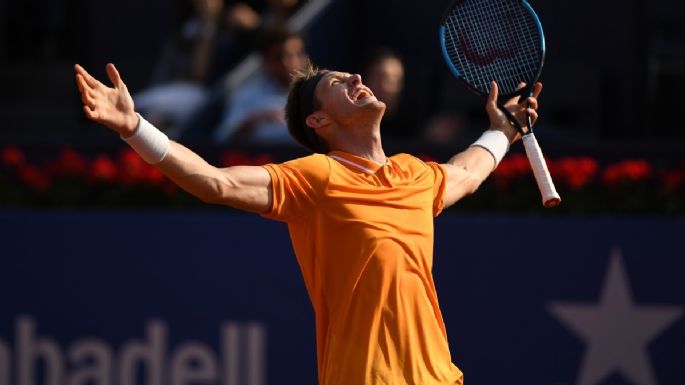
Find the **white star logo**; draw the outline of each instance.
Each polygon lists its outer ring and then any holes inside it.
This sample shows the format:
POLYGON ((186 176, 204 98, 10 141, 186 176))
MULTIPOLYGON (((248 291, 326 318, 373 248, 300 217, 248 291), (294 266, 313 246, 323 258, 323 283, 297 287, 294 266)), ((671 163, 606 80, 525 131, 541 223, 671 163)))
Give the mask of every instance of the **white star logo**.
POLYGON ((657 385, 656 380, 647 351, 648 344, 683 315, 683 306, 638 305, 634 303, 619 249, 615 249, 610 258, 610 263, 598 303, 569 303, 557 302, 550 304, 549 309, 561 322, 580 337, 587 344, 577 385, 595 385, 614 372, 620 373, 624 379, 636 385, 657 385))

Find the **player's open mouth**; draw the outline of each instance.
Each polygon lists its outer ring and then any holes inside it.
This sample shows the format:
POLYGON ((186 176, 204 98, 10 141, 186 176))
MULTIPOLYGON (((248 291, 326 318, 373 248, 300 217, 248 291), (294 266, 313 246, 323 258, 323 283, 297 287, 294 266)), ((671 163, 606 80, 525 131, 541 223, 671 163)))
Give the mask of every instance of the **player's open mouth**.
POLYGON ((353 94, 351 98, 353 102, 359 102, 369 98, 374 97, 372 93, 371 92, 364 89, 360 89, 360 90, 353 94))

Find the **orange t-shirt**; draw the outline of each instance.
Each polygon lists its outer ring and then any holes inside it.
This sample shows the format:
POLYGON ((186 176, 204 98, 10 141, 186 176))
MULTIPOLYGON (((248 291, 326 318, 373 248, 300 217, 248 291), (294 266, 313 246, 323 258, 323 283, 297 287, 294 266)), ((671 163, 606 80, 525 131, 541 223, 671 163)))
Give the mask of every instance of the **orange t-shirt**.
POLYGON ((316 316, 318 372, 320 385, 451 385, 462 382, 462 373, 451 361, 446 333, 431 272, 433 261, 433 218, 442 211, 446 177, 444 169, 435 163, 425 163, 411 155, 401 154, 390 157, 385 166, 347 153, 334 151, 328 155, 316 154, 277 165, 265 165, 271 176, 273 188, 273 208, 263 216, 287 222, 292 242, 316 316))

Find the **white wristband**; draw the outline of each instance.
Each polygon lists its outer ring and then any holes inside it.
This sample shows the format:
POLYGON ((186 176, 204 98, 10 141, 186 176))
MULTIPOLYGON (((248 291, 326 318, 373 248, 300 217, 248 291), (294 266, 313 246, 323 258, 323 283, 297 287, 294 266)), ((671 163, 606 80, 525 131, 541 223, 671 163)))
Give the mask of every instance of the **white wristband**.
POLYGON ((509 149, 509 141, 506 135, 500 130, 489 129, 483 133, 479 139, 470 146, 477 146, 485 149, 491 154, 495 161, 495 168, 498 165, 509 149))
POLYGON ((162 132, 155 127, 138 114, 139 118, 139 123, 132 136, 126 137, 120 137, 126 142, 147 162, 151 164, 155 164, 161 162, 166 155, 170 147, 170 141, 167 135, 162 132))

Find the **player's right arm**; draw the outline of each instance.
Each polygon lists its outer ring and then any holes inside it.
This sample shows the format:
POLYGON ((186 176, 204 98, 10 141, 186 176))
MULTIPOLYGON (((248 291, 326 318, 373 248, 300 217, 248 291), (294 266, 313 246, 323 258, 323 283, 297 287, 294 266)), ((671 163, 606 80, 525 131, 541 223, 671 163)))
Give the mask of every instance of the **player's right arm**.
POLYGON ((263 167, 255 166, 236 166, 225 168, 218 168, 211 165, 195 153, 182 145, 171 141, 171 146, 168 153, 162 161, 156 165, 158 169, 182 188, 193 195, 208 203, 222 204, 243 210, 260 213, 266 213, 272 207, 272 188, 270 175, 263 167))
MULTIPOLYGON (((208 203, 224 204, 247 211, 262 213, 269 211, 272 204, 272 188, 270 175, 264 168, 253 166, 240 166, 225 168, 218 168, 211 165, 195 153, 180 144, 172 141, 163 159, 154 165, 164 174, 189 193, 208 203)), ((94 78, 79 65, 75 66, 76 80, 84 106, 84 111, 87 117, 112 129, 124 138, 132 136, 140 125, 140 119, 135 111, 133 101, 115 66, 108 63, 106 70, 113 87, 108 87, 94 78)))

